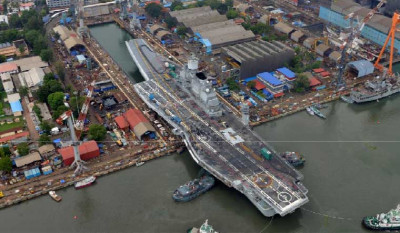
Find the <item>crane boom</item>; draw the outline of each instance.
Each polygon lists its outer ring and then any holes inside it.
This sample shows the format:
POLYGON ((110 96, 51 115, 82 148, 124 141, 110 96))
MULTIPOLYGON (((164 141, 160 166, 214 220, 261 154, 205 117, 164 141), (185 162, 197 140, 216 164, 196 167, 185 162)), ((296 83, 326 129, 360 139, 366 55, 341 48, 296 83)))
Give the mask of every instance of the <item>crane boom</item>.
POLYGON ((75 123, 76 133, 78 139, 80 138, 81 134, 84 129, 84 125, 85 121, 89 108, 93 93, 94 87, 94 82, 89 85, 88 90, 85 101, 83 105, 77 120, 75 123))
MULTIPOLYGON (((343 77, 344 69, 344 64, 346 60, 347 49, 348 49, 349 44, 353 45, 353 42, 361 35, 361 31, 362 31, 366 23, 376 14, 386 1, 387 0, 381 0, 376 7, 371 10, 358 25, 357 27, 352 27, 351 32, 349 36, 344 42, 341 46, 342 51, 341 56, 339 67, 339 72, 337 82, 338 87, 343 86, 344 84, 342 77, 343 77)), ((354 12, 353 12, 343 18, 346 19, 350 19, 352 26, 352 21, 355 14, 354 12)))

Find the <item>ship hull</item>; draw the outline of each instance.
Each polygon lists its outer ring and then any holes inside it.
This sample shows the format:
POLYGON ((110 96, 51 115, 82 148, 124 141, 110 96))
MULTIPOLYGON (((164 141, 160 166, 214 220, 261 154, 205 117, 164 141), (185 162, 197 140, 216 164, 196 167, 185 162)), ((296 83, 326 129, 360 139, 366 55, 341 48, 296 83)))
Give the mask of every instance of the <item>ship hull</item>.
POLYGON ((213 183, 196 192, 196 193, 186 197, 181 197, 174 195, 173 194, 173 199, 178 202, 187 202, 192 200, 198 197, 208 191, 213 187, 214 183, 213 181, 213 183))
POLYGON ((350 97, 354 104, 355 103, 359 103, 357 104, 364 103, 374 101, 390 96, 399 92, 400 92, 400 86, 399 88, 393 89, 389 91, 378 93, 374 95, 367 97, 369 96, 364 96, 360 98, 355 95, 354 93, 350 95, 350 97))
POLYGON ((365 217, 362 221, 362 223, 367 229, 379 231, 389 231, 400 230, 400 226, 395 226, 391 227, 385 226, 376 226, 372 225, 367 221, 367 217, 365 217))

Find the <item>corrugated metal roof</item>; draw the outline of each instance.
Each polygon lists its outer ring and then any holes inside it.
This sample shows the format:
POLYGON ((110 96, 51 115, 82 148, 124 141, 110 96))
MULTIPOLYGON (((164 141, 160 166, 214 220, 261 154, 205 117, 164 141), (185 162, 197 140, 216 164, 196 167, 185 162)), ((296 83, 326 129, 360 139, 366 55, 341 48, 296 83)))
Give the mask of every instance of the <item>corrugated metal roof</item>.
POLYGON ((12 102, 10 102, 11 109, 13 113, 24 111, 23 110, 22 106, 19 100, 18 101, 12 102))
POLYGON ((17 133, 17 134, 5 137, 0 139, 0 143, 2 143, 14 140, 20 138, 24 137, 28 137, 29 136, 29 132, 20 132, 22 133, 17 133))
POLYGON ((21 167, 27 165, 36 161, 40 161, 41 160, 41 156, 40 156, 39 152, 34 152, 29 154, 15 159, 14 162, 15 160, 16 167, 21 167))
POLYGON ((274 29, 279 31, 285 34, 289 34, 290 32, 294 30, 293 28, 286 24, 281 22, 278 23, 274 25, 274 29))
POLYGON ((361 60, 357 61, 349 62, 347 66, 357 70, 358 72, 358 77, 362 77, 372 73, 374 72, 374 65, 370 62, 367 60, 361 60))
POLYGON ((69 50, 75 46, 79 45, 84 46, 84 43, 80 38, 76 37, 71 37, 73 36, 70 37, 64 41, 65 45, 67 48, 69 50))
MULTIPOLYGON (((99 150, 99 148, 96 142, 96 141, 93 140, 82 143, 78 148, 81 155, 92 152, 98 150, 99 150)), ((72 146, 68 146, 70 147, 65 147, 58 150, 58 153, 62 155, 64 161, 65 160, 74 157, 74 151, 72 146)))
POLYGON ((277 78, 268 72, 263 72, 265 73, 261 73, 257 75, 258 77, 274 86, 277 86, 282 85, 282 82, 277 78))
POLYGON ((8 63, 4 63, 0 64, 0 73, 5 73, 9 72, 18 71, 18 68, 16 64, 12 62, 6 62, 8 63))
POLYGON ((116 116, 118 117, 114 117, 116 118, 114 119, 120 129, 125 129, 129 127, 129 124, 124 117, 125 116, 116 116))
POLYGON ((172 34, 168 31, 162 30, 164 31, 160 31, 156 34, 156 38, 161 41, 162 41, 164 36, 169 35, 170 35, 172 34))
POLYGON ((329 58, 335 61, 339 61, 341 57, 341 53, 337 51, 333 51, 329 56, 329 58))
POLYGON ((55 149, 54 145, 50 144, 45 144, 47 145, 44 145, 38 148, 38 150, 40 154, 44 154, 54 151, 55 149))
POLYGON ((293 72, 289 69, 285 67, 282 68, 277 69, 277 71, 281 73, 287 77, 290 78, 295 78, 296 76, 294 72, 293 72))

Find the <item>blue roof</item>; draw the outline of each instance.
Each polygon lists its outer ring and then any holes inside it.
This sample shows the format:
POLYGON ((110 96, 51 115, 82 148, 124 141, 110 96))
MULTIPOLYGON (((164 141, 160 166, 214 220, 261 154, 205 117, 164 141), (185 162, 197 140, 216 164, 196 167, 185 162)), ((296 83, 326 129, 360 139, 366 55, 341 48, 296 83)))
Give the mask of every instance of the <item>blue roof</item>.
POLYGON ((18 112, 24 111, 23 110, 22 106, 19 100, 18 100, 14 102, 12 102, 10 103, 11 109, 13 113, 18 112))
POLYGON ((203 39, 202 42, 204 45, 204 46, 209 47, 213 46, 212 45, 211 42, 207 39, 203 39))
POLYGON ((244 79, 244 83, 245 81, 246 83, 252 81, 253 81, 258 77, 255 76, 253 77, 252 77, 244 79))
POLYGON ((282 68, 277 69, 277 71, 278 71, 284 75, 289 78, 295 78, 296 74, 295 76, 295 73, 288 69, 289 68, 284 67, 282 68))
POLYGON ((61 138, 57 138, 59 139, 55 139, 54 138, 53 143, 60 143, 61 142, 61 138))
POLYGON ((75 57, 79 60, 77 61, 85 61, 86 59, 84 55, 78 55, 75 57))
POLYGON ((257 76, 267 82, 274 86, 282 85, 282 82, 277 78, 270 73, 266 72, 264 72, 257 75, 257 76))

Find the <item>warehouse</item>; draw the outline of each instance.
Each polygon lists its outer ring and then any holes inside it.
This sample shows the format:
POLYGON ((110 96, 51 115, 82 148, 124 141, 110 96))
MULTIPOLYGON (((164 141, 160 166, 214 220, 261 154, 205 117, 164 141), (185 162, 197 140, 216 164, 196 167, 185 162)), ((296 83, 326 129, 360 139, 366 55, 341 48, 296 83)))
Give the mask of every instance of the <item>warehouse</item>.
POLYGON ((142 140, 144 137, 155 138, 155 130, 148 120, 142 113, 140 110, 136 109, 130 109, 122 115, 124 116, 124 117, 128 123, 130 127, 130 128, 134 133, 138 139, 142 140))
POLYGON ((351 73, 356 74, 354 75, 359 78, 370 74, 374 72, 374 65, 370 62, 366 60, 358 60, 360 61, 355 61, 348 63, 346 69, 351 73))
POLYGON ((286 24, 281 22, 278 23, 274 25, 274 29, 280 32, 289 36, 290 36, 290 35, 294 30, 293 28, 286 24))
POLYGON ((42 158, 41 157, 39 153, 40 152, 34 152, 27 155, 20 157, 19 157, 14 160, 16 167, 22 167, 26 165, 30 164, 37 161, 41 161, 42 158))
POLYGON ((206 7, 201 7, 182 10, 169 12, 170 16, 174 18, 178 23, 182 24, 186 27, 190 29, 192 27, 210 23, 226 21, 227 19, 225 15, 220 15, 216 10, 212 10, 209 6, 204 6, 206 7))
POLYGON ((94 17, 103 15, 110 14, 109 7, 109 3, 98 4, 86 6, 83 7, 83 14, 84 18, 94 17))
POLYGON ((277 41, 270 42, 262 41, 252 41, 222 48, 222 56, 226 59, 233 59, 233 63, 234 62, 240 65, 240 78, 243 79, 255 76, 260 73, 265 72, 270 72, 275 70, 285 65, 285 63, 289 63, 294 57, 294 51, 290 48, 282 43, 277 41))
MULTIPOLYGON (((96 141, 91 140, 93 141, 88 141, 83 143, 78 147, 80 155, 80 158, 85 161, 99 156, 100 154, 99 148, 96 142, 96 141)), ((62 148, 58 150, 58 153, 62 156, 64 163, 65 166, 68 166, 72 164, 74 160, 74 150, 72 146, 62 148)))
MULTIPOLYGON (((342 28, 350 28, 350 19, 345 20, 344 16, 354 12, 355 14, 354 18, 358 18, 362 19, 369 13, 370 9, 365 8, 358 4, 354 2, 346 0, 338 0, 332 2, 330 9, 322 6, 320 7, 319 16, 320 18, 336 25, 342 28)), ((380 45, 383 45, 387 37, 387 34, 390 28, 391 24, 391 19, 382 15, 375 14, 362 30, 361 35, 367 39, 380 45)), ((400 35, 396 33, 395 47, 400 53, 400 35)))

